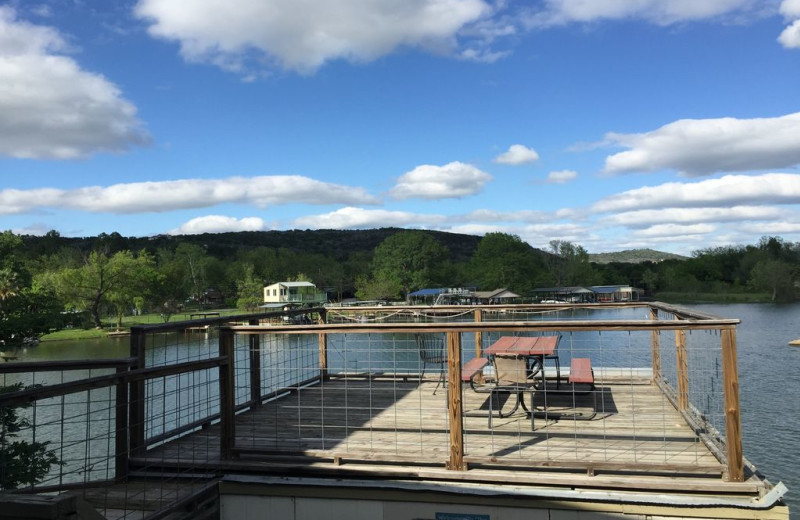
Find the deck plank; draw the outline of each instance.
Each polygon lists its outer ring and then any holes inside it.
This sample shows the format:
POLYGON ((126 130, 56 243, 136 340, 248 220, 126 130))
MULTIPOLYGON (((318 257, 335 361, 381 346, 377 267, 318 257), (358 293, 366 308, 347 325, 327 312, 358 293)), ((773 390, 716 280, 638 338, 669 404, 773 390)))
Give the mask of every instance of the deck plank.
MULTIPOLYGON (((236 416, 236 448, 251 451, 328 454, 332 457, 418 459, 420 463, 446 462, 449 452, 448 418, 446 411, 446 392, 440 388, 434 396, 435 381, 420 382, 413 380, 334 379, 298 391, 236 416)), ((475 393, 465 384, 463 391, 465 456, 472 460, 538 464, 606 463, 612 465, 662 465, 666 468, 719 467, 723 467, 658 389, 653 385, 598 381, 597 418, 589 421, 535 419, 536 430, 531 432, 529 416, 521 410, 508 418, 493 418, 493 429, 488 428, 488 393, 475 393)), ((210 462, 219 461, 219 426, 212 426, 149 451, 148 459, 205 460, 210 462)), ((548 399, 549 409, 557 412, 559 399, 566 408, 572 407, 570 394, 552 394, 548 399)), ((576 396, 578 406, 591 402, 591 395, 576 396)), ((534 402, 539 408, 542 404, 538 395, 534 402)))

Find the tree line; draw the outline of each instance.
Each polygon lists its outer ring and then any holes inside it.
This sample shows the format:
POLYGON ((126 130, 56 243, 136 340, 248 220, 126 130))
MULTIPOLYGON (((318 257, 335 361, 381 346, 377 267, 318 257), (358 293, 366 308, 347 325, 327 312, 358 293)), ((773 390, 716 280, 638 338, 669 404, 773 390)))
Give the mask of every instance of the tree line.
POLYGON ((592 263, 584 247, 564 240, 551 240, 549 250, 535 249, 512 233, 489 233, 482 237, 449 233, 389 228, 359 231, 312 231, 223 233, 214 235, 125 238, 116 233, 87 238, 66 238, 53 231, 39 237, 16 235, 8 231, 0 234, 0 344, 11 344, 56 328, 73 314, 89 315, 92 326, 100 327, 103 318, 114 316, 118 323, 124 315, 159 312, 166 319, 186 306, 211 303, 211 294, 222 296, 225 305, 251 310, 260 304, 263 286, 280 281, 308 280, 327 292, 333 301, 354 297, 369 300, 403 300, 414 290, 429 287, 476 287, 482 290, 505 288, 531 299, 536 288, 625 284, 643 288, 647 295, 742 294, 771 301, 792 301, 797 298, 800 275, 800 244, 766 236, 754 245, 721 247, 698 250, 690 258, 638 263, 592 263))

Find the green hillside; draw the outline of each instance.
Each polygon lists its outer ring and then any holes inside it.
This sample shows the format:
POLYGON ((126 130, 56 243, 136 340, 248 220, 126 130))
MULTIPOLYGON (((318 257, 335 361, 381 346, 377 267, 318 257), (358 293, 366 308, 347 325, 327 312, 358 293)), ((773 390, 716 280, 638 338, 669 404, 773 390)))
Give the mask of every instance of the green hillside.
POLYGON ((663 252, 650 249, 634 249, 622 251, 603 253, 589 254, 589 261, 600 264, 616 263, 631 263, 654 262, 659 262, 665 260, 686 260, 687 257, 671 253, 663 252))

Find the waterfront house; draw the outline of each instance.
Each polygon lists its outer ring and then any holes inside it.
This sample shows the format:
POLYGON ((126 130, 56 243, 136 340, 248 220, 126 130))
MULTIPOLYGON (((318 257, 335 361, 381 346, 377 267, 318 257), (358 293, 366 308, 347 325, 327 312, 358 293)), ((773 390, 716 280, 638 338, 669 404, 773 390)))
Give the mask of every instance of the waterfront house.
POLYGON ((313 283, 305 281, 287 281, 280 282, 264 287, 264 303, 290 303, 303 305, 308 304, 322 304, 328 301, 326 292, 319 291, 313 283))

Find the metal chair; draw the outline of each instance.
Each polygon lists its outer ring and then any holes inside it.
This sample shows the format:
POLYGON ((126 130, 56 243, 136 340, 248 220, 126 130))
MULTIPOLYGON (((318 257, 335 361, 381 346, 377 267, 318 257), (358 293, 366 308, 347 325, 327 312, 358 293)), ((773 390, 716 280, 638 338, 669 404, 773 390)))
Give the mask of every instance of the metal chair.
POLYGON ((439 365, 439 379, 433 393, 435 395, 440 385, 444 385, 445 371, 445 364, 447 360, 443 337, 432 334, 415 334, 415 337, 422 366, 420 377, 420 383, 421 383, 425 373, 427 365, 439 365))
POLYGON ((529 411, 524 402, 523 394, 527 392, 533 393, 536 389, 537 381, 537 376, 542 369, 541 362, 537 361, 530 367, 526 357, 497 355, 492 358, 495 371, 495 383, 493 387, 488 387, 491 393, 489 401, 490 406, 489 415, 489 428, 492 428, 493 404, 493 397, 498 398, 498 417, 503 418, 513 415, 521 405, 524 411, 529 411), (502 404, 499 398, 501 394, 516 395, 516 401, 512 410, 504 414, 502 410, 502 404))

